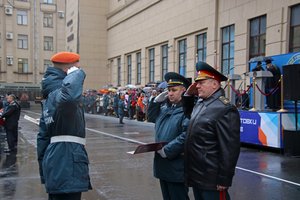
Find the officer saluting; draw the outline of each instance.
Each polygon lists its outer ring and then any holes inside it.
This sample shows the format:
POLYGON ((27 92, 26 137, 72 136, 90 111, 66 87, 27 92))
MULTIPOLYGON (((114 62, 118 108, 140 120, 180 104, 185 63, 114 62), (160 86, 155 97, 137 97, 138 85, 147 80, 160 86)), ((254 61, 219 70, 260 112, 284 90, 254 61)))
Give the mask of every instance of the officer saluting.
POLYGON ((91 188, 88 165, 89 162, 87 153, 85 149, 85 124, 82 100, 83 83, 85 78, 85 72, 80 67, 79 61, 80 57, 78 54, 69 52, 60 52, 51 57, 54 67, 48 67, 42 81, 42 92, 44 99, 42 105, 42 113, 39 126, 40 127, 37 139, 37 149, 41 180, 45 185, 46 191, 49 195, 49 200, 77 200, 81 199, 81 192, 87 191, 91 188))
POLYGON ((155 122, 155 142, 167 142, 167 144, 160 150, 155 153, 154 158, 153 171, 154 169, 154 176, 160 180, 160 184, 163 197, 164 200, 176 200, 189 199, 188 194, 188 188, 184 184, 184 165, 183 152, 187 126, 188 126, 189 120, 184 114, 181 99, 182 101, 182 95, 186 90, 190 83, 186 78, 174 72, 170 72, 164 75, 167 83, 168 90, 162 93, 155 98, 151 99, 148 110, 148 121, 155 122))
POLYGON ((239 113, 235 106, 230 104, 230 101, 224 97, 224 91, 221 87, 220 82, 228 80, 225 76, 206 63, 202 62, 197 62, 196 67, 198 73, 194 83, 188 89, 185 95, 185 100, 190 98, 190 101, 185 101, 185 106, 189 107, 193 107, 191 115, 190 124, 187 131, 187 136, 185 146, 185 180, 188 186, 193 187, 195 200, 230 199, 228 189, 231 186, 240 150, 240 118, 239 113), (198 96, 199 99, 194 107, 194 95, 198 96))

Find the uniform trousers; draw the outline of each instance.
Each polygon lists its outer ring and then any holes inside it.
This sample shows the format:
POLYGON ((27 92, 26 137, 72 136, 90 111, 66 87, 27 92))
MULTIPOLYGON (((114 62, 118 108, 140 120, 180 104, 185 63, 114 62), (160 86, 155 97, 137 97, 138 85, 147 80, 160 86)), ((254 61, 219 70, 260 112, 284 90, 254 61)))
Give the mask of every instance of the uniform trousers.
POLYGON ((77 192, 79 193, 73 193, 57 194, 49 194, 49 196, 48 200, 80 200, 81 198, 81 192, 77 192))
POLYGON ((193 187, 193 191, 195 199, 196 200, 230 200, 230 196, 229 195, 228 190, 223 191, 211 190, 205 190, 193 187))
POLYGON ((14 151, 17 149, 18 139, 18 124, 17 126, 9 127, 4 128, 6 129, 6 134, 8 146, 9 150, 14 151))
POLYGON ((172 182, 165 181, 160 179, 160 184, 163 197, 164 200, 189 200, 188 191, 188 187, 185 186, 184 183, 172 182))

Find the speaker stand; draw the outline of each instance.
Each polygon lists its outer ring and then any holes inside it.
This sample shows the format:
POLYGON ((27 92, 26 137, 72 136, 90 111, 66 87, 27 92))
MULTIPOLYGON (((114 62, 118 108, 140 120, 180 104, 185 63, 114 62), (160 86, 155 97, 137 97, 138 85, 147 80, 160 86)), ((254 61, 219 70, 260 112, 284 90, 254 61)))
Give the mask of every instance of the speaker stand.
POLYGON ((295 128, 297 132, 298 130, 298 116, 297 112, 298 114, 297 104, 297 100, 295 100, 295 105, 294 103, 295 109, 295 128))

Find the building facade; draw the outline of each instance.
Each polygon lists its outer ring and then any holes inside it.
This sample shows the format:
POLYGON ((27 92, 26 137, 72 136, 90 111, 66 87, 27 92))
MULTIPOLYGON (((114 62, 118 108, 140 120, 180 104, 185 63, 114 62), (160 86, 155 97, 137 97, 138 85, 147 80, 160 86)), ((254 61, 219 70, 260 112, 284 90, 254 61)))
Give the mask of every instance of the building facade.
POLYGON ((107 27, 106 16, 108 9, 108 0, 90 0, 86 1, 78 0, 67 0, 67 11, 66 18, 67 22, 66 27, 66 33, 67 41, 66 46, 68 51, 76 52, 80 54, 81 58, 80 62, 87 75, 84 85, 85 89, 97 89, 110 84, 110 76, 107 65, 107 27))
POLYGON ((44 72, 47 67, 52 65, 50 61, 51 56, 58 51, 62 51, 65 50, 65 42, 66 38, 65 33, 65 0, 0 0, 0 76, 1 88, 9 88, 13 90, 17 88, 39 88, 44 72))
POLYGON ((109 11, 107 15, 107 25, 108 41, 107 46, 110 81, 114 85, 122 86, 129 84, 145 85, 150 82, 162 81, 166 71, 174 71, 191 78, 195 78, 195 62, 200 61, 205 61, 213 66, 226 75, 233 74, 244 75, 248 70, 248 59, 258 56, 265 56, 281 54, 300 50, 300 0, 294 0, 178 0, 110 0, 109 5, 109 11))
POLYGON ((244 75, 248 70, 248 59, 258 56, 266 56, 300 51, 300 0, 133 0, 91 0, 87 1, 73 0, 0 0, 0 85, 39 85, 46 67, 51 65, 50 59, 53 54, 59 51, 70 51, 79 53, 81 57, 81 64, 87 74, 84 87, 88 89, 98 89, 106 85, 123 86, 130 84, 143 86, 148 83, 162 81, 165 73, 170 71, 174 71, 191 78, 195 78, 195 62, 200 61, 206 61, 226 75, 231 74, 244 75))

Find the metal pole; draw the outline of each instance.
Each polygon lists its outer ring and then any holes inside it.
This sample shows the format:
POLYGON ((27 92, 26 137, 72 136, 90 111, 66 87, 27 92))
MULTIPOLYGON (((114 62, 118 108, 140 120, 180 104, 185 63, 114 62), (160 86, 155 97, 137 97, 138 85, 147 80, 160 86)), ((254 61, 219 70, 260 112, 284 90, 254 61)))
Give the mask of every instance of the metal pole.
POLYGON ((230 90, 230 79, 228 79, 227 84, 228 97, 226 98, 231 99, 230 90))
POLYGON ((256 110, 255 106, 256 108, 255 96, 256 84, 256 80, 254 75, 253 80, 253 84, 252 82, 253 86, 253 108, 248 111, 256 111, 256 110))
POLYGON ((283 106, 284 102, 284 98, 283 93, 284 95, 283 88, 283 76, 282 74, 280 79, 281 85, 280 83, 281 91, 281 109, 276 112, 288 112, 286 111, 288 110, 284 109, 284 104, 283 106))

